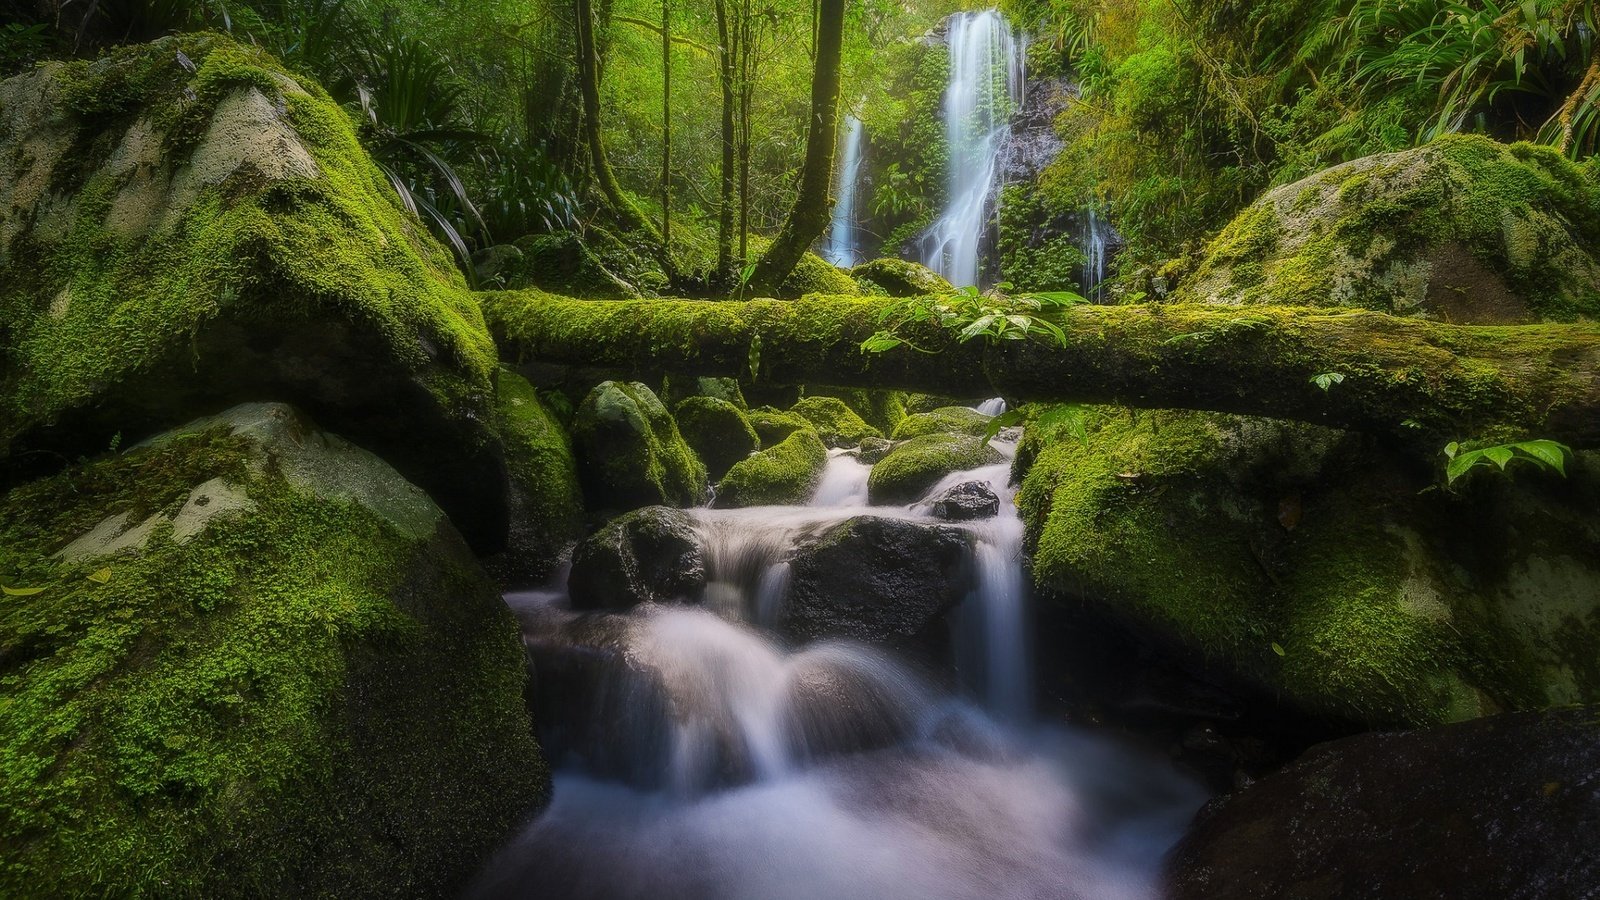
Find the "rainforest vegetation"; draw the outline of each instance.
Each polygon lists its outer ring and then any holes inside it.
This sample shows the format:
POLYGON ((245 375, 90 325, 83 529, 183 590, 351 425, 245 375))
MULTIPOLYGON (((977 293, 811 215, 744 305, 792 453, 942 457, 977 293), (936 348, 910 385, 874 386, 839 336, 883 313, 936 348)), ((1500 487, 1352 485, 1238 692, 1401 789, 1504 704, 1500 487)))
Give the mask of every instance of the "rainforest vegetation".
POLYGON ((0 0, 0 896, 317 897, 1588 897, 1600 887, 1600 144, 1600 5, 1580 0, 696 0, 0 0))

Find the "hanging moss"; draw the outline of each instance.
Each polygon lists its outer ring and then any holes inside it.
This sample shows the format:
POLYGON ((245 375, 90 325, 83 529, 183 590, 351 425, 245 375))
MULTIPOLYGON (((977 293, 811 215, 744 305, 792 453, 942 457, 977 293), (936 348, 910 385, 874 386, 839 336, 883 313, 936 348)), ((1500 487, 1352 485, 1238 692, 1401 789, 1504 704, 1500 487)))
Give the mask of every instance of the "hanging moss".
POLYGON ((0 893, 9 896, 427 896, 453 893, 550 787, 522 703, 523 653, 510 615, 437 508, 371 454, 313 430, 284 407, 257 405, 171 434, 154 444, 15 489, 0 502, 0 583, 40 591, 6 598, 0 609, 5 703, 0 704, 0 771, 8 801, 0 806, 0 893), (85 535, 110 536, 128 522, 116 550, 85 535))

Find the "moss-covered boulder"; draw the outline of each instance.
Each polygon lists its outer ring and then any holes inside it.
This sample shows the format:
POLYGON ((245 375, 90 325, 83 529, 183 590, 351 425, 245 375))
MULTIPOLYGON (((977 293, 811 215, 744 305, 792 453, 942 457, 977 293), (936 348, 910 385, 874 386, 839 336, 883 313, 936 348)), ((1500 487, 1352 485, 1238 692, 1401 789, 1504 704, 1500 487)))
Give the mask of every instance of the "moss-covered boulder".
POLYGON ((734 465, 716 487, 715 507, 724 508, 805 503, 815 491, 827 462, 827 448, 815 431, 809 427, 795 430, 773 446, 754 454, 734 465))
POLYGON ((674 412, 679 429, 685 440, 705 465, 709 476, 713 481, 721 479, 731 467, 760 448, 761 441, 745 412, 728 401, 706 396, 693 396, 680 402, 674 412))
POLYGON ((1525 144, 1503 145, 1479 136, 1448 136, 1417 149, 1364 157, 1270 191, 1239 215, 1213 242, 1198 270, 1179 286, 1179 300, 1233 304, 1342 305, 1400 313, 1419 312, 1454 322, 1520 322, 1600 317, 1600 168, 1576 165, 1552 148, 1525 144))
POLYGON ((874 465, 869 476, 868 491, 870 502, 876 505, 908 504, 921 499, 943 478, 953 472, 999 463, 1005 458, 980 438, 969 435, 938 433, 914 438, 897 445, 888 455, 874 465))
POLYGON ((803 416, 791 411, 784 411, 769 407, 761 407, 748 411, 748 418, 760 438, 762 447, 773 447, 797 431, 814 430, 814 426, 803 416))
POLYGON ((594 388, 580 406, 573 421, 572 436, 583 493, 590 509, 624 511, 652 505, 693 506, 705 501, 708 483, 706 469, 683 438, 671 414, 648 387, 642 384, 607 381, 594 388))
POLYGON ((947 406, 928 412, 912 414, 904 418, 896 427, 891 436, 892 440, 900 441, 931 434, 963 434, 981 436, 986 433, 992 418, 969 407, 947 406))
POLYGON ((853 295, 861 293, 860 288, 848 272, 832 265, 813 252, 806 251, 777 291, 779 299, 794 299, 812 294, 835 295, 853 295))
POLYGON ((584 504, 568 434, 530 383, 512 371, 502 370, 497 378, 495 430, 504 445, 509 479, 510 524, 506 550, 484 560, 486 568, 505 589, 540 586, 557 567, 567 548, 582 536, 584 504))
POLYGON ((7 896, 440 896, 452 894, 549 788, 523 703, 523 653, 511 615, 439 508, 377 457, 315 427, 287 406, 255 403, 165 434, 147 445, 13 489, 0 500, 0 648, 5 701, 0 703, 0 894, 7 896))
POLYGON ((907 395, 903 391, 848 388, 829 386, 806 385, 806 396, 834 397, 843 401, 864 421, 885 435, 891 432, 906 415, 905 403, 907 395))
POLYGON ((858 447, 865 439, 882 436, 881 432, 867 423, 842 400, 834 397, 812 396, 799 400, 790 411, 803 417, 814 426, 826 445, 830 447, 858 447))
POLYGON ((664 379, 661 397, 668 405, 673 407, 691 397, 710 397, 728 402, 742 410, 748 409, 748 404, 738 380, 734 378, 695 376, 677 376, 669 375, 664 379))
POLYGON ((500 273, 500 286, 514 289, 531 287, 585 299, 623 299, 639 296, 634 287, 608 270, 577 234, 570 231, 521 237, 513 244, 520 252, 520 260, 506 266, 500 273))
POLYGON ((953 292, 954 288, 946 279, 926 267, 916 263, 894 258, 882 258, 859 264, 850 270, 850 274, 865 290, 875 288, 891 297, 912 297, 953 292))
POLYGON ((239 401, 267 397, 298 403, 334 430, 378 451, 443 505, 476 548, 503 545, 507 519, 503 464, 491 430, 495 352, 477 305, 450 256, 402 206, 390 183, 361 148, 350 116, 319 87, 292 75, 261 51, 218 35, 184 35, 115 51, 96 61, 54 62, 0 84, 0 323, 0 484, 37 476, 55 461, 105 449, 118 434, 134 439, 239 401))
POLYGON ((1600 472, 1592 455, 1571 461, 1568 480, 1527 468, 1508 476, 1478 476, 1450 491, 1436 488, 1437 465, 1410 459, 1371 439, 1314 426, 1215 414, 1101 410, 1083 441, 1064 436, 1043 449, 1024 480, 1018 503, 1028 526, 1036 584, 1049 595, 1087 606, 1192 666, 1254 694, 1277 697, 1304 713, 1368 725, 1421 724, 1468 718, 1492 712, 1600 699, 1600 519, 1600 472))
POLYGON ((706 585, 705 559, 691 520, 685 512, 668 507, 648 507, 619 516, 576 546, 568 587, 574 609, 627 609, 641 603, 697 602, 706 585))

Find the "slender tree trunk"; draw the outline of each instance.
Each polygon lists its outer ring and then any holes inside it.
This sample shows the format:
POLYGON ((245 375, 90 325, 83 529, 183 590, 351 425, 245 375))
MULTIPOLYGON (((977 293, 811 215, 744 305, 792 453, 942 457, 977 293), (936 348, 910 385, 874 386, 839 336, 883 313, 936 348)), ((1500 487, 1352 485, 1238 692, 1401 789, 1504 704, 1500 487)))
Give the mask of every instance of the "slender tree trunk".
POLYGON ((759 341, 759 380, 779 384, 825 383, 847 387, 909 389, 951 396, 1002 395, 1013 401, 1113 403, 1148 408, 1186 408, 1292 419, 1349 429, 1451 440, 1472 438, 1500 425, 1528 438, 1550 438, 1583 448, 1600 447, 1600 323, 1505 326, 1456 325, 1366 311, 1259 307, 1251 327, 1240 327, 1236 308, 1191 304, 1075 307, 1060 317, 1063 345, 1034 340, 957 343, 950 333, 929 325, 908 335, 919 349, 904 346, 880 353, 864 353, 859 344, 875 332, 887 299, 823 297, 797 301, 575 301, 530 291, 480 294, 487 319, 501 348, 513 359, 621 370, 646 378, 663 373, 749 377, 752 345, 759 341), (1313 377, 1326 372, 1346 373, 1343 381, 1324 391, 1313 377))
POLYGON ((670 253, 671 218, 670 213, 671 194, 670 190, 671 142, 671 47, 670 0, 662 0, 662 49, 663 93, 662 97, 663 121, 661 186, 662 210, 661 244, 670 253))
POLYGON ((588 144, 593 179, 621 226, 637 232, 648 242, 661 246, 661 236, 625 195, 615 177, 604 148, 600 118, 599 71, 600 63, 594 30, 595 22, 592 0, 576 0, 578 70, 582 100, 585 139, 588 144))
POLYGON ((731 284, 733 264, 733 232, 735 193, 735 75, 737 59, 736 33, 730 26, 728 11, 729 0, 714 0, 719 39, 719 78, 722 95, 721 124, 721 157, 716 280, 723 285, 731 284))
POLYGON ((771 291, 784 281, 807 249, 825 229, 829 218, 829 196, 836 145, 845 0, 820 0, 817 6, 817 47, 812 86, 811 111, 806 152, 795 203, 780 233, 758 263, 753 282, 759 290, 771 291))
POLYGON ((753 87, 753 71, 752 50, 754 42, 750 0, 743 0, 741 20, 740 137, 739 155, 740 159, 739 188, 740 199, 739 222, 739 264, 744 267, 749 261, 748 240, 749 233, 750 177, 750 115, 753 87))

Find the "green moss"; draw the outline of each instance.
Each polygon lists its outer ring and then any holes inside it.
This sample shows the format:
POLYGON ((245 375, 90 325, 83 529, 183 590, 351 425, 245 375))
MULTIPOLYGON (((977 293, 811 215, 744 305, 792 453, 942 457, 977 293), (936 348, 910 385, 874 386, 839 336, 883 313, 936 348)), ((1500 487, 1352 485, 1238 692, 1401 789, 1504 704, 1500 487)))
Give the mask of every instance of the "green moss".
POLYGON ((886 295, 893 297, 910 297, 951 292, 955 289, 941 276, 926 267, 913 262, 894 258, 883 258, 855 265, 850 271, 850 275, 859 285, 876 288, 886 295))
POLYGON ((898 445, 871 469, 868 486, 869 498, 873 504, 906 504, 920 499, 941 479, 952 472, 998 463, 1003 459, 1000 453, 977 437, 953 434, 930 434, 913 438, 898 445))
POLYGON ((813 429, 808 427, 795 430, 775 445, 750 456, 732 467, 716 488, 715 506, 724 508, 805 503, 815 490, 827 461, 827 451, 821 439, 813 429))
POLYGON ((991 418, 969 407, 948 406, 908 416, 897 425, 890 438, 900 441, 935 433, 962 434, 981 436, 986 433, 991 418))
POLYGON ((496 430, 504 445, 512 495, 511 535, 507 551, 489 567, 503 583, 537 584, 556 567, 566 548, 582 536, 583 498, 568 435, 529 382, 510 370, 498 372, 496 399, 496 430))
POLYGON ((814 426, 825 443, 832 447, 847 447, 858 446, 865 438, 883 436, 877 429, 868 424, 842 400, 833 397, 819 396, 810 396, 802 399, 791 408, 791 412, 803 417, 814 426))
POLYGON ((795 412, 785 412, 767 406, 748 411, 748 418, 760 437, 761 447, 773 447, 795 432, 815 429, 809 420, 795 412))
POLYGON ((572 434, 583 491, 592 509, 628 510, 651 505, 694 506, 706 499, 707 470, 683 438, 673 418, 649 388, 642 384, 607 381, 599 385, 585 399, 574 419, 572 434))
POLYGON ((606 269, 576 233, 563 233, 526 236, 515 241, 515 246, 523 252, 521 264, 512 268, 505 285, 514 288, 533 287, 588 299, 620 299, 638 295, 630 286, 606 269))
POLYGON ((0 894, 84 896, 352 896, 442 894, 454 890, 549 788, 521 703, 522 653, 512 619, 453 534, 418 541, 363 505, 309 495, 260 463, 245 440, 215 428, 78 468, 14 490, 0 502, 0 579, 43 591, 0 604, 0 685, 0 772, 8 797, 0 809, 0 894), (157 526, 142 550, 64 562, 51 554, 110 515, 176 511, 196 484, 222 477, 248 494, 254 508, 214 520, 184 543, 166 523, 157 526))
MULTIPOLYGON (((77 411, 93 408, 104 418, 136 378, 202 370, 207 374, 189 385, 194 392, 227 392, 230 378, 249 378, 202 354, 221 323, 259 333, 316 326, 321 334, 345 329, 361 338, 347 343, 383 359, 393 378, 425 386, 445 413, 464 422, 487 417, 495 353, 476 304, 447 254, 401 206, 387 180, 362 150, 348 115, 313 83, 298 83, 266 54, 216 35, 189 35, 116 51, 108 59, 41 70, 61 85, 66 105, 46 113, 57 125, 78 135, 119 134, 141 112, 150 118, 164 147, 158 177, 182 178, 181 165, 207 141, 205 130, 219 106, 250 88, 284 104, 286 123, 317 168, 313 177, 266 178, 249 162, 218 183, 206 183, 167 228, 160 221, 164 207, 148 208, 154 219, 143 227, 112 227, 113 204, 146 202, 121 196, 131 177, 94 162, 76 195, 70 229, 58 234, 35 227, 0 250, 0 360, 0 456, 24 436, 77 411), (192 75, 174 61, 180 51, 198 64, 192 75)), ((65 165, 71 160, 36 160, 35 165, 65 165)), ((176 196, 163 181, 159 200, 176 196)))
POLYGON ((734 378, 724 378, 668 375, 664 380, 662 398, 668 404, 675 407, 684 400, 691 397, 709 397, 728 402, 742 410, 746 410, 748 406, 738 380, 734 378))
POLYGON ((712 397, 694 396, 681 401, 674 411, 677 424, 685 440, 705 464, 712 481, 721 479, 731 467, 760 448, 761 441, 749 419, 742 410, 728 401, 712 397))
POLYGON ((865 422, 884 434, 891 432, 906 415, 905 403, 907 394, 900 391, 833 387, 829 386, 807 385, 805 391, 808 396, 835 397, 841 400, 865 422))

